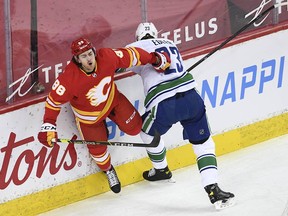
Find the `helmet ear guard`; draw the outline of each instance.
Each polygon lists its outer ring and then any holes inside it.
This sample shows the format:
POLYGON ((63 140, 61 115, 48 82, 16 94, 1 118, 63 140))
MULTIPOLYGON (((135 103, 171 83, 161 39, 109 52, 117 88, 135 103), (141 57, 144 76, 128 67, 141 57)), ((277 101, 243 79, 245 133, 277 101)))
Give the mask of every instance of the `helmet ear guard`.
POLYGON ((91 42, 87 39, 80 37, 82 38, 79 38, 73 41, 71 45, 71 51, 74 56, 77 56, 86 51, 90 49, 92 49, 94 53, 95 54, 96 54, 96 50, 93 46, 91 42))
POLYGON ((139 24, 135 33, 136 42, 137 41, 144 39, 151 38, 156 38, 158 34, 158 32, 155 26, 152 22, 144 22, 139 24))

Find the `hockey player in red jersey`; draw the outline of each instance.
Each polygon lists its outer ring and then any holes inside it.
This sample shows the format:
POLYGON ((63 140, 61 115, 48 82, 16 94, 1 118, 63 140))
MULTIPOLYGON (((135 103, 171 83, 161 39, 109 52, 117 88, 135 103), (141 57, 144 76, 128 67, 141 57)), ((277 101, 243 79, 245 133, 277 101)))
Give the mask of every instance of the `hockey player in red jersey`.
MULTIPOLYGON (((118 90, 114 80, 114 73, 119 68, 125 68, 142 64, 152 64, 157 71, 165 70, 170 64, 170 60, 167 55, 155 52, 149 53, 139 48, 121 48, 117 49, 103 48, 96 51, 91 42, 84 38, 80 38, 72 42, 71 49, 73 57, 71 61, 67 66, 62 74, 56 79, 46 100, 45 109, 45 113, 43 119, 43 124, 38 135, 38 140, 44 145, 48 147, 53 147, 52 139, 57 138, 56 121, 62 107, 65 103, 69 102, 74 113, 78 129, 83 139, 88 140, 103 141, 107 141, 108 137, 108 131, 105 119, 108 117, 117 124, 122 131, 130 135, 136 135, 140 133, 142 125, 142 119, 138 112, 125 96, 118 90)), ((121 189, 121 185, 116 172, 111 163, 111 157, 106 145, 87 145, 90 154, 98 166, 107 176, 108 182, 111 189, 114 193, 119 193, 121 189)))

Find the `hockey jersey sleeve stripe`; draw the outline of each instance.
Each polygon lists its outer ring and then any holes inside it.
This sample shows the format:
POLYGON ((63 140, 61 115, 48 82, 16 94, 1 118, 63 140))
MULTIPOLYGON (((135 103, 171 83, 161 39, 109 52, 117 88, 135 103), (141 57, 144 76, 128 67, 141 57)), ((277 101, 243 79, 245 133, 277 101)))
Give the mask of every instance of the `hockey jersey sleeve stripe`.
POLYGON ((47 98, 47 100, 52 101, 50 102, 56 105, 54 106, 61 107, 61 104, 63 103, 55 101, 51 96, 51 94, 49 94, 47 98))
POLYGON ((137 66, 141 65, 140 56, 139 52, 133 47, 131 47, 127 48, 127 49, 130 55, 130 59, 131 59, 129 67, 136 66, 137 66))
POLYGON ((51 96, 50 94, 49 94, 46 100, 46 102, 52 106, 53 107, 61 109, 59 108, 61 108, 63 104, 54 100, 51 96))
POLYGON ((49 94, 46 100, 45 107, 46 107, 53 110, 58 111, 60 110, 62 106, 61 104, 54 101, 50 95, 51 94, 49 94))
POLYGON ((46 108, 56 111, 60 111, 61 109, 62 108, 51 106, 46 100, 45 106, 46 108))

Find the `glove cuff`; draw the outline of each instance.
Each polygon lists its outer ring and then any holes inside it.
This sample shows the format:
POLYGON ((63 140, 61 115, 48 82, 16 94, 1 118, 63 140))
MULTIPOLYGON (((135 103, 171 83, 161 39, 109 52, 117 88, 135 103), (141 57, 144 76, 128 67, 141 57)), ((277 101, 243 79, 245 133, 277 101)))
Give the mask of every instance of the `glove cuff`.
POLYGON ((152 53, 151 64, 154 66, 159 66, 160 63, 161 65, 161 59, 160 55, 156 52, 152 52, 151 55, 152 53))
POLYGON ((43 124, 42 124, 40 132, 41 131, 42 132, 55 131, 56 133, 56 126, 50 123, 45 123, 43 124))
POLYGON ((167 53, 166 55, 162 53, 160 53, 154 52, 155 58, 157 59, 155 63, 156 64, 152 64, 156 71, 160 72, 164 72, 170 65, 171 60, 170 59, 167 53))

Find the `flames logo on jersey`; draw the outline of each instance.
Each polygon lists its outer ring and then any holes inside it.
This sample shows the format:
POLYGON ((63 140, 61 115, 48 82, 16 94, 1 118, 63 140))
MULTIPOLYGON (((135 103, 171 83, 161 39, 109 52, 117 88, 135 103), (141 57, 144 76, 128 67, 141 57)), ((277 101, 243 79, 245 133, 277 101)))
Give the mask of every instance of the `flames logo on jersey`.
POLYGON ((109 94, 111 87, 111 77, 105 77, 105 78, 101 80, 101 82, 97 85, 90 89, 86 95, 87 99, 89 100, 91 105, 93 106, 97 106, 102 103, 106 101, 109 95, 109 94), (107 85, 109 86, 107 89, 107 85), (106 85, 106 89, 105 87, 106 85))

